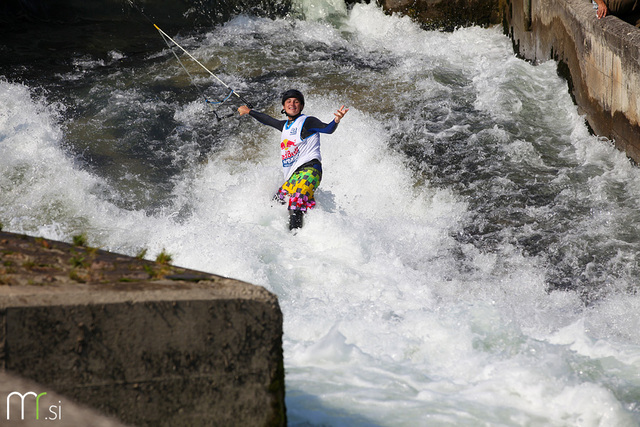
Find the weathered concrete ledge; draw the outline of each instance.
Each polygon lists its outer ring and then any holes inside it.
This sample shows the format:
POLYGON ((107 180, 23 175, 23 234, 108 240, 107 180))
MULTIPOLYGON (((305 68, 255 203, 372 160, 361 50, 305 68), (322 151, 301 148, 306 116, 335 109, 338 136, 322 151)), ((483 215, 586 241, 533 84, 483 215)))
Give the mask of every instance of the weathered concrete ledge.
POLYGON ((614 16, 610 16, 598 20, 590 2, 586 0, 510 0, 505 11, 506 28, 514 42, 514 47, 521 56, 534 62, 540 62, 552 59, 558 61, 570 84, 570 90, 578 106, 585 114, 588 122, 595 134, 609 138, 636 163, 640 162, 640 47, 640 30, 614 16))
MULTIPOLYGON (((131 425, 167 426, 234 425, 286 425, 282 345, 282 315, 275 296, 262 288, 230 279, 65 243, 0 232, 0 369, 41 384, 45 390, 14 390, 20 392, 53 392, 131 425)), ((6 396, 0 396, 0 417, 6 420, 6 396)), ((66 405, 64 398, 61 403, 49 403, 57 407, 66 405)))

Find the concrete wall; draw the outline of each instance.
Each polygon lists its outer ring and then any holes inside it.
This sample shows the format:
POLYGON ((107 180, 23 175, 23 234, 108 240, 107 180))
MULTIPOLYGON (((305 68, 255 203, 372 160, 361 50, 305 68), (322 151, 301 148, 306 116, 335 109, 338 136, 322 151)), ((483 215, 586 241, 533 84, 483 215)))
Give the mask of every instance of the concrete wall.
MULTIPOLYGON (((40 384, 44 389, 15 391, 48 392, 44 403, 65 409, 67 398, 117 419, 126 424, 150 426, 267 426, 286 425, 282 344, 282 315, 275 296, 262 288, 235 280, 63 243, 0 232, 0 369, 40 384), (60 405, 48 398, 54 392, 64 396, 60 405)), ((6 395, 0 395, 0 420, 6 420, 6 395)))
POLYGON ((512 37, 515 53, 537 64, 551 59, 558 62, 560 74, 567 79, 572 97, 595 134, 609 138, 636 163, 640 163, 640 30, 616 17, 610 16, 598 20, 590 0, 377 0, 387 12, 409 15, 428 28, 434 27, 449 30, 459 26, 474 25, 486 26, 502 22, 505 33, 512 37))
POLYGON ((613 139, 617 147, 625 152, 632 159, 640 163, 640 129, 639 125, 640 87, 640 30, 616 17, 610 16, 598 20, 589 0, 509 0, 505 12, 506 29, 514 41, 514 49, 525 58, 534 62, 540 62, 552 59, 558 61, 570 85, 570 90, 576 102, 595 134, 613 139))

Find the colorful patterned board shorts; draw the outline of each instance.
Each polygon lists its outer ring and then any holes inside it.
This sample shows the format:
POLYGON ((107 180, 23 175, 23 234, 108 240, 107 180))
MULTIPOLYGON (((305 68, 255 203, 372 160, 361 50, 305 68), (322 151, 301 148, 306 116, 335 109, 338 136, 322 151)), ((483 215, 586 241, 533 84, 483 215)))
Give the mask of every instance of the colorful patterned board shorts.
POLYGON ((322 171, 311 166, 305 167, 303 166, 294 173, 280 188, 274 198, 284 204, 286 196, 289 196, 288 207, 289 210, 297 210, 306 211, 313 208, 316 203, 314 199, 314 192, 319 185, 322 177, 322 171))

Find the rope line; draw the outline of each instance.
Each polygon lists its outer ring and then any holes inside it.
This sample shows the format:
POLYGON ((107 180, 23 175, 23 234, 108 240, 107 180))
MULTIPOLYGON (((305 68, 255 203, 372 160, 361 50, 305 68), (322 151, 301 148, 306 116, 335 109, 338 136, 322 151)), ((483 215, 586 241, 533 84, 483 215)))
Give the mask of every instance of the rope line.
POLYGON ((245 99, 217 76, 190 53, 172 38, 157 25, 131 0, 127 0, 130 5, 137 10, 156 28, 171 51, 189 77, 192 83, 199 91, 207 104, 221 104, 228 100, 233 94, 237 97, 250 108, 253 108, 253 105, 245 99), (186 68, 173 48, 169 41, 178 48, 211 76, 215 78, 220 84, 230 90, 229 95, 221 101, 217 102, 213 102, 209 101, 203 92, 195 83, 193 77, 186 68))
MULTIPOLYGON (((185 66, 176 53, 172 46, 164 35, 164 34, 160 33, 163 39, 174 56, 182 68, 189 77, 192 85, 199 91, 201 95, 204 99, 207 104, 211 103, 206 96, 199 86, 196 84, 194 79, 192 75, 185 66)), ((211 107, 213 111, 213 107, 209 106, 211 107)), ((225 100, 229 98, 227 97, 225 100)), ((221 103, 225 101, 219 102, 221 103)), ((215 110, 214 113, 215 115, 215 110)))

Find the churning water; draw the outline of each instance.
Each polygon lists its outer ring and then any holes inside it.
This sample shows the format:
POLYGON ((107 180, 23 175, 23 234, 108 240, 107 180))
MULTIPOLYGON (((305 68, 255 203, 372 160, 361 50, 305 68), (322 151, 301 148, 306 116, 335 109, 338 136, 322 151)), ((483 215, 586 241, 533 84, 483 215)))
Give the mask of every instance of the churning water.
MULTIPOLYGON (((341 104, 351 107, 335 134, 322 137, 325 174, 317 196, 318 204, 297 236, 288 232, 286 209, 269 201, 280 182, 278 133, 248 117, 217 118, 200 95, 222 100, 228 92, 191 63, 195 87, 167 48, 135 59, 114 49, 107 57, 76 55, 69 67, 58 67, 38 79, 0 79, 0 220, 5 230, 69 241, 73 235, 86 232, 90 245, 133 255, 146 247, 151 257, 166 248, 178 265, 244 280, 267 288, 278 296, 283 313, 288 418, 291 425, 472 426, 633 426, 640 425, 640 299, 638 290, 640 235, 640 172, 612 144, 590 135, 552 61, 534 66, 515 57, 509 40, 496 29, 467 28, 450 33, 424 31, 408 19, 386 15, 376 6, 359 4, 348 10, 340 1, 301 2, 305 18, 269 19, 243 15, 215 28, 176 35, 177 40, 260 110, 279 117, 279 93, 297 87, 307 95, 306 112, 328 122, 341 104)), ((215 109, 219 117, 233 113, 238 104, 233 97, 215 109)))

